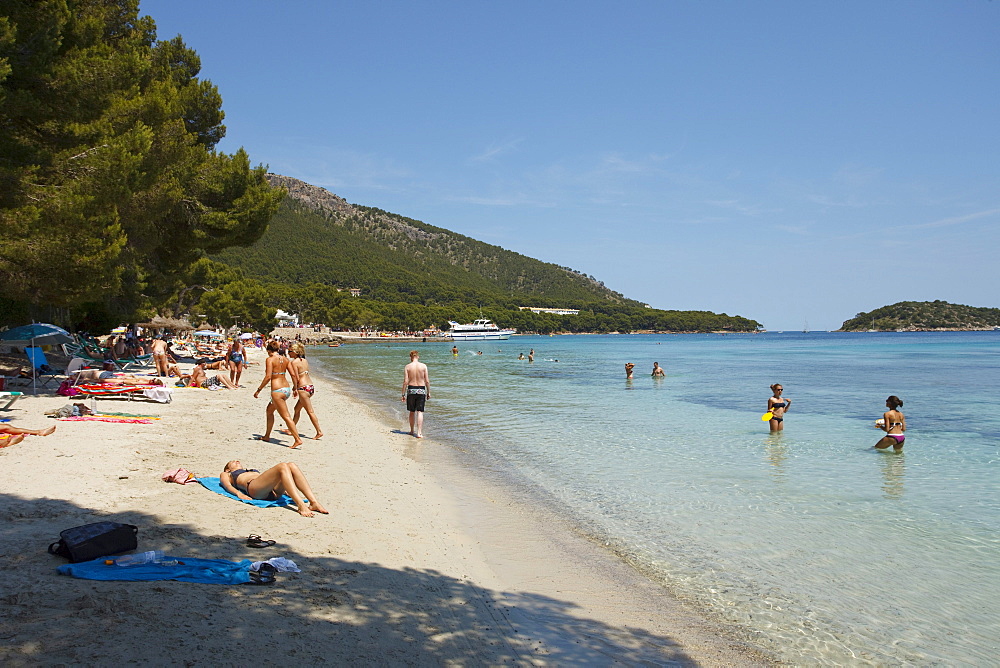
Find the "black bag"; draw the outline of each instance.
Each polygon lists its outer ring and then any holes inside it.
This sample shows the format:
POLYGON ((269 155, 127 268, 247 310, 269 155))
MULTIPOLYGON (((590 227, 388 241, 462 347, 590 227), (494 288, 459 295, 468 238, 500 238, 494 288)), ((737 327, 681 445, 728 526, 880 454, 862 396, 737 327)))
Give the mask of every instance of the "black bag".
POLYGON ((48 553, 67 558, 74 563, 92 560, 99 557, 111 555, 136 549, 138 528, 133 525, 104 521, 71 528, 61 532, 59 541, 50 545, 48 549, 48 553))

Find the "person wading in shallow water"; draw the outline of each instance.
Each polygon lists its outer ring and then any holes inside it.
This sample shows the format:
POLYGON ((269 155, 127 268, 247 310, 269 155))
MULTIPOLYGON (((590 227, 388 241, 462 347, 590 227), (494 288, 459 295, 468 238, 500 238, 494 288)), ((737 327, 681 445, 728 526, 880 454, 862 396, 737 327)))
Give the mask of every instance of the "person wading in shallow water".
POLYGON ((881 423, 876 422, 876 427, 886 431, 886 435, 877 442, 874 447, 881 450, 892 446, 895 452, 902 452, 905 439, 905 432, 906 428, 905 417, 898 409, 902 407, 903 402, 899 397, 892 395, 886 401, 886 406, 889 410, 884 413, 881 423))
POLYGON ((770 431, 783 431, 783 421, 784 413, 790 408, 791 400, 782 396, 783 389, 781 385, 776 383, 770 386, 774 395, 768 399, 767 406, 767 412, 771 412, 772 416, 769 421, 770 431))
POLYGON ((423 438, 422 430, 424 416, 425 402, 430 399, 429 376, 427 366, 419 361, 419 355, 417 351, 410 351, 410 363, 405 366, 401 401, 406 402, 409 415, 410 434, 418 438, 423 438))

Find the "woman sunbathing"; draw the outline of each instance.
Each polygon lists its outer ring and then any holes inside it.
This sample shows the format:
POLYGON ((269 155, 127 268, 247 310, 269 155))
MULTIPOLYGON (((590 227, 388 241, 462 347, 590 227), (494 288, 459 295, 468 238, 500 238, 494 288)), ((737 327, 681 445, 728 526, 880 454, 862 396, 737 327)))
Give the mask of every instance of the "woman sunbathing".
POLYGON ((47 436, 53 433, 57 429, 54 425, 42 430, 34 430, 24 429, 4 424, 0 424, 0 435, 24 435, 47 436))
POLYGON ((314 512, 330 514, 317 500, 304 475, 296 464, 289 462, 280 463, 263 472, 253 469, 244 469, 238 459, 227 462, 219 480, 222 487, 239 498, 245 500, 275 500, 285 493, 292 498, 300 514, 306 517, 312 517, 314 512))

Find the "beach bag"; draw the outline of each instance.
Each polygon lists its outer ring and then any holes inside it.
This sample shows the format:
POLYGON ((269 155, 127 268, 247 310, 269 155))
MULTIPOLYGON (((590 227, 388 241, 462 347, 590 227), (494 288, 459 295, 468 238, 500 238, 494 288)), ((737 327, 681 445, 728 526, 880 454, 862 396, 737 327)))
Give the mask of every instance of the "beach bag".
POLYGON ((178 468, 176 469, 169 470, 162 474, 162 478, 164 482, 172 482, 181 484, 185 484, 197 481, 195 474, 183 468, 178 468))
POLYGON ((47 551, 51 554, 64 557, 73 563, 93 560, 99 557, 111 555, 136 549, 138 528, 133 525, 104 521, 71 528, 61 532, 59 541, 50 545, 47 551))
POLYGON ((56 394, 63 396, 76 396, 83 393, 79 389, 75 388, 70 381, 62 381, 59 387, 56 391, 56 394))

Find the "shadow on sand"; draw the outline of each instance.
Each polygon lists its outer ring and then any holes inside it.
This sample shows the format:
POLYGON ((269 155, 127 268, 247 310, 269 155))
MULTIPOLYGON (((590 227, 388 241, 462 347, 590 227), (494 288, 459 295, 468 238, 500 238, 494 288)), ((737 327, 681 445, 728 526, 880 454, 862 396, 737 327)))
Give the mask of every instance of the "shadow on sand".
POLYGON ((0 608, 0 664, 7 666, 75 664, 120 665, 131 662, 149 665, 243 665, 255 663, 418 665, 521 665, 694 664, 673 639, 635 628, 618 628, 590 619, 568 602, 526 593, 491 591, 433 570, 391 569, 378 564, 302 555, 278 545, 265 550, 245 547, 246 537, 203 535, 184 524, 164 525, 150 515, 130 512, 101 515, 86 507, 58 500, 30 499, 0 493, 0 560, 5 566, 0 608), (55 568, 66 561, 45 552, 64 528, 106 519, 139 526, 139 549, 160 549, 177 556, 252 560, 283 556, 297 562, 303 573, 281 574, 272 586, 233 586, 162 582, 110 582, 81 580, 56 574, 55 568))

